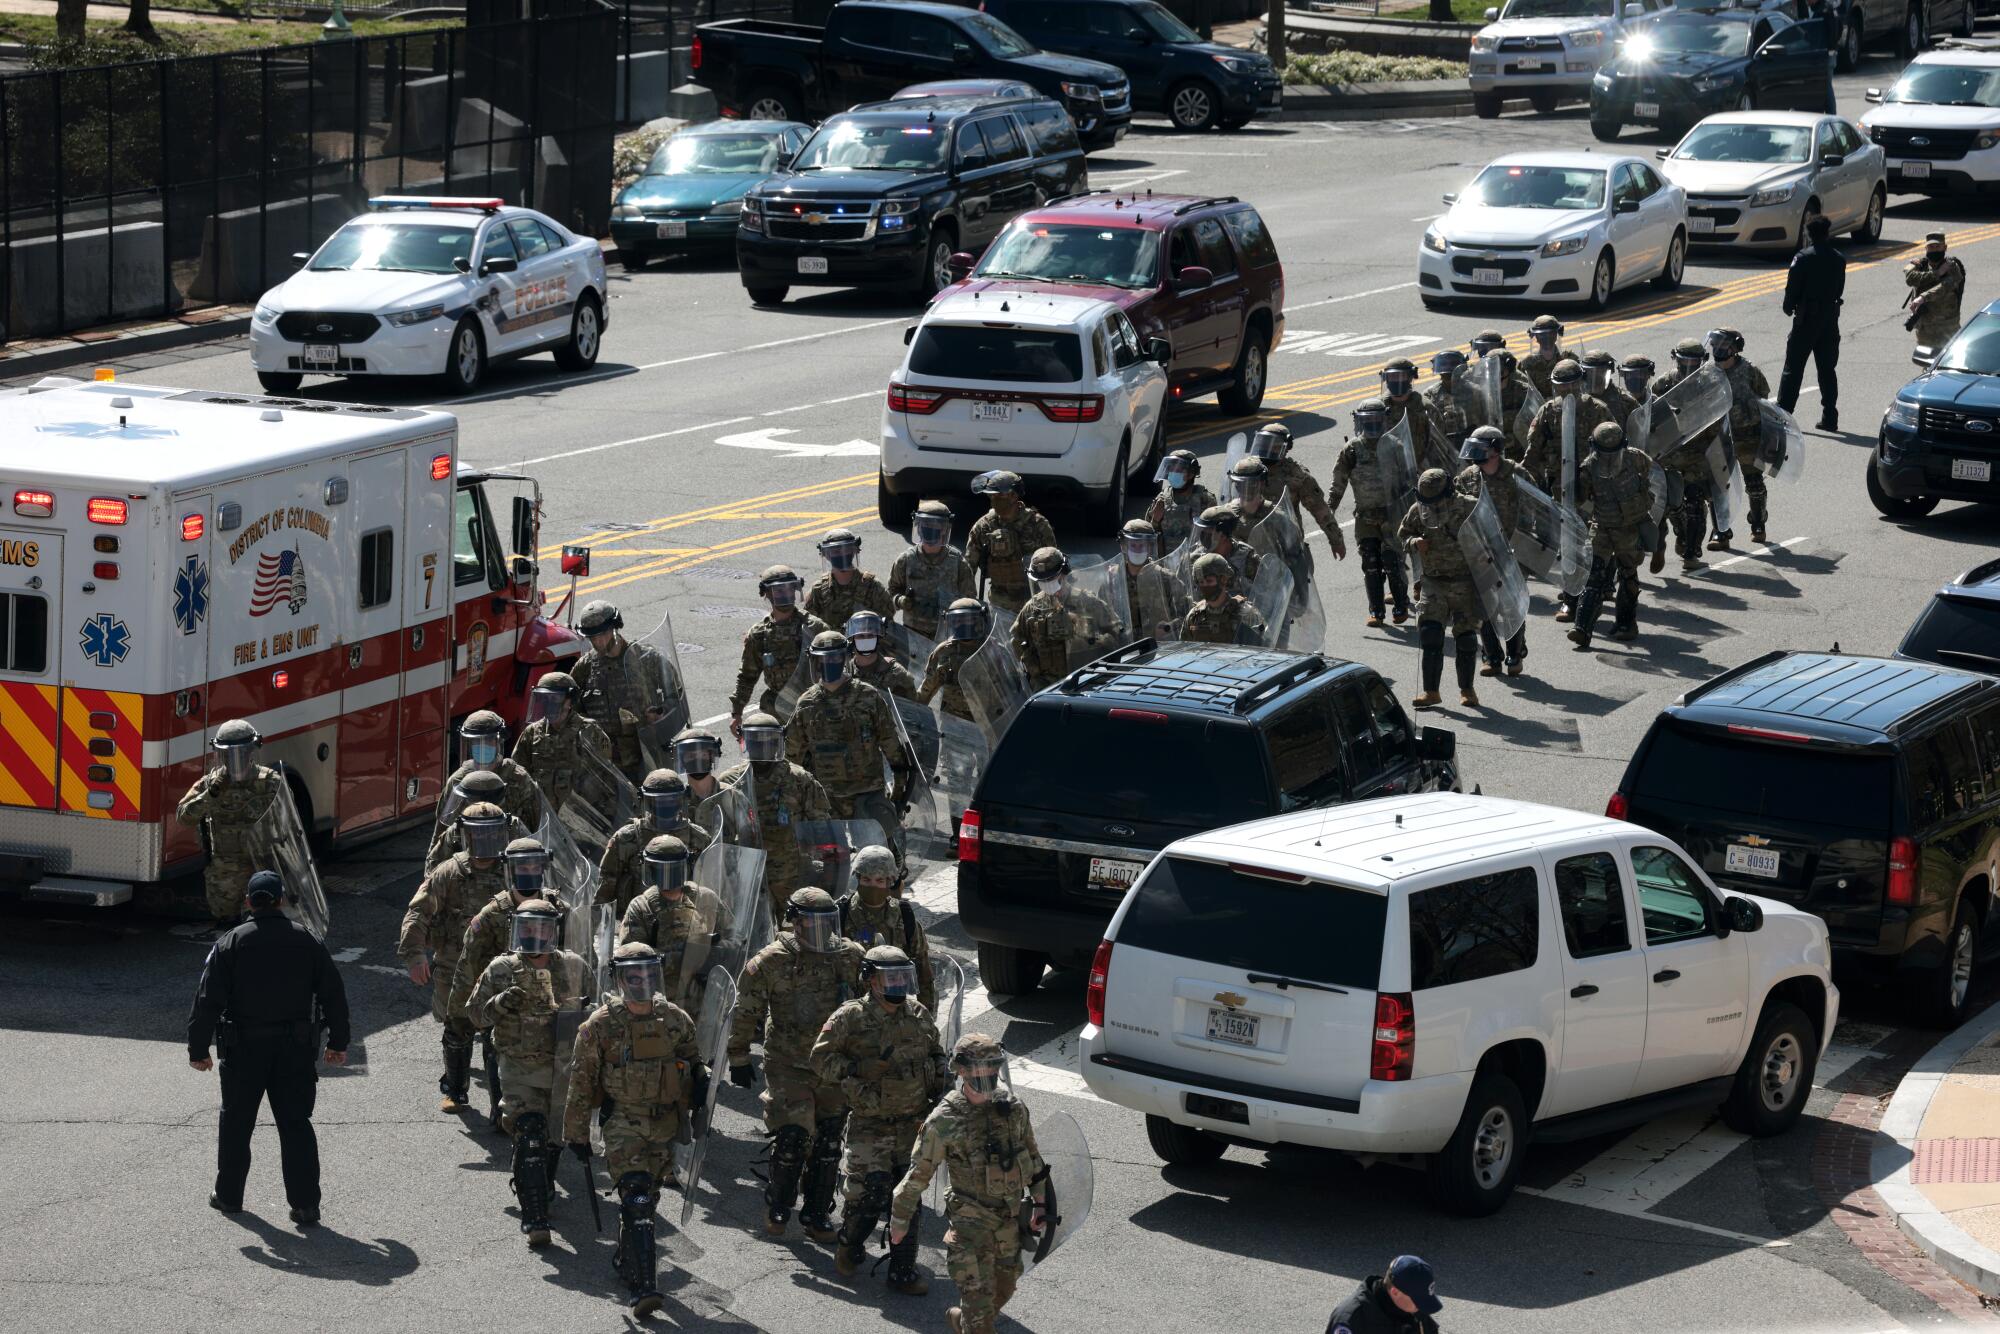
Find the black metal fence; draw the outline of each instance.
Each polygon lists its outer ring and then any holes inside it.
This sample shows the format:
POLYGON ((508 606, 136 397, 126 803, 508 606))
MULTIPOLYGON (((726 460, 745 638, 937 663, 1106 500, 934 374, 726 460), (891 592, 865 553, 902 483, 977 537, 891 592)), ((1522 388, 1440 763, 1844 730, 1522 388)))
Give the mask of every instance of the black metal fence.
POLYGON ((0 79, 0 315, 5 339, 42 336, 123 320, 174 314, 190 304, 251 302, 292 271, 292 254, 313 249, 377 193, 493 195, 540 209, 585 235, 603 235, 608 221, 621 14, 596 3, 581 12, 258 51, 26 74, 0 79))
POLYGON ((757 18, 787 21, 822 21, 830 0, 619 0, 619 42, 618 119, 627 125, 640 123, 670 113, 669 93, 692 81, 691 47, 695 25, 728 18, 757 18))

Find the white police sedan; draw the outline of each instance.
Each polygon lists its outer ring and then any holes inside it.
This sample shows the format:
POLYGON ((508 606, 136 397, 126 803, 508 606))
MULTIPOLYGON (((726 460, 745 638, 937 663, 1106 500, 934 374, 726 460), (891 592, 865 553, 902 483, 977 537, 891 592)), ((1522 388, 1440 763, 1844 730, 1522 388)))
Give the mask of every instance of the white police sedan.
POLYGON ((1541 305, 1575 303, 1601 309, 1616 290, 1649 280, 1663 288, 1676 288, 1683 278, 1688 242, 1687 200, 1683 189, 1664 180, 1650 162, 1633 156, 1587 152, 1541 152, 1506 155, 1487 166, 1461 194, 1443 196, 1449 210, 1427 226, 1419 245, 1419 293, 1426 307, 1437 308, 1459 300, 1517 299, 1541 305))
POLYGON ((550 350, 563 370, 584 371, 596 363, 607 318, 604 257, 597 241, 576 235, 543 214, 495 199, 389 196, 369 200, 370 211, 344 224, 286 280, 261 297, 251 320, 252 365, 267 393, 293 393, 306 374, 388 376, 441 375, 452 392, 466 393, 480 385, 491 362, 550 350))

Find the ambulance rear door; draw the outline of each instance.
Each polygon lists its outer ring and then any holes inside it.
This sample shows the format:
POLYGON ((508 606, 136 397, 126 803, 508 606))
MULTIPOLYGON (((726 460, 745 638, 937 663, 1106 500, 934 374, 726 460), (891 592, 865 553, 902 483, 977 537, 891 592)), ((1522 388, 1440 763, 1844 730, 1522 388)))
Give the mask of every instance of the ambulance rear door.
POLYGON ((338 793, 337 832, 349 832, 395 818, 402 808, 399 783, 403 674, 408 641, 404 631, 404 607, 407 596, 399 550, 405 502, 405 448, 395 446, 345 461, 349 495, 341 521, 347 527, 340 544, 350 586, 343 593, 343 642, 337 652, 334 676, 342 691, 338 731, 338 793))

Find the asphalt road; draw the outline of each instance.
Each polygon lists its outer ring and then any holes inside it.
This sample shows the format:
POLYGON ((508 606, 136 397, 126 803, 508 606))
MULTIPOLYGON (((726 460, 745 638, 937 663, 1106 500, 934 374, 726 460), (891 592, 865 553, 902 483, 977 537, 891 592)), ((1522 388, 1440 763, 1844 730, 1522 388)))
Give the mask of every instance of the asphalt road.
MULTIPOLYGON (((285 1225, 271 1134, 261 1130, 247 1215, 226 1221, 202 1207, 213 1159, 214 1081, 184 1066, 178 1035, 203 948, 156 919, 0 916, 0 1173, 11 1206, 0 1220, 0 1299, 14 1328, 223 1329, 328 1327, 618 1328, 609 1246, 572 1193, 557 1203, 558 1246, 531 1255, 517 1234, 500 1140, 434 1110, 438 1044, 427 1001, 394 967, 392 939, 420 849, 405 836, 328 867, 363 1059, 320 1084, 328 1226, 304 1238, 285 1225)), ((1790 1136, 1754 1145, 1697 1115, 1531 1157, 1522 1193, 1498 1219, 1466 1222, 1432 1213, 1414 1173, 1301 1152, 1232 1152, 1213 1169, 1161 1169, 1134 1114, 1091 1100, 1072 1071, 1082 978, 1058 973, 1036 994, 995 1005, 975 991, 969 1025, 1004 1037, 1037 1112, 1070 1111, 1090 1136, 1099 1177, 1088 1229, 1044 1271, 1029 1276, 1008 1315, 1028 1330, 1320 1329, 1328 1307, 1400 1249, 1418 1249, 1435 1263, 1453 1331, 1877 1329, 1940 1324, 1940 1307, 1888 1276, 1851 1243, 1813 1179, 1841 1097, 1888 1087, 1935 1036, 1903 1029, 1883 998, 1853 994, 1804 1123, 1790 1136)), ((875 524, 873 451, 883 392, 912 312, 876 297, 804 291, 779 310, 752 310, 728 266, 686 265, 615 277, 605 358, 592 376, 565 377, 544 359, 498 368, 486 392, 458 403, 467 462, 532 471, 545 492, 545 551, 587 540, 598 555, 581 595, 615 598, 635 631, 669 611, 699 716, 723 710, 742 632, 759 616, 755 571, 780 559, 812 576, 816 534, 838 525, 863 533, 863 565, 882 573, 905 540, 875 524)), ((1927 230, 1943 226, 1971 273, 1969 303, 1994 292, 2000 230, 1978 209, 1904 199, 1892 206, 1882 244, 1850 248, 1840 435, 1810 433, 1804 481, 1772 495, 1771 540, 1692 575, 1645 576, 1638 643, 1574 653, 1538 593, 1525 677, 1482 683, 1483 707, 1432 719, 1457 730, 1468 787, 1597 810, 1649 720, 1686 685, 1778 647, 1887 651, 1938 584, 1992 549, 1994 511, 1949 504, 1918 526, 1882 521, 1862 494, 1863 467, 1881 409, 1909 373, 1899 263, 1927 230)), ((1516 308, 1427 313, 1416 300, 1414 253, 1423 222, 1489 158, 1511 149, 1591 144, 1581 112, 1541 118, 1256 126, 1240 135, 1185 138, 1148 126, 1092 163, 1093 184, 1242 196, 1263 211, 1285 259, 1289 321, 1263 416, 1286 420, 1322 482, 1381 361, 1458 345, 1488 323, 1519 330, 1533 312, 1516 308)), ((728 1089, 718 1192, 705 1187, 688 1236, 669 1235, 676 1276, 662 1325, 787 1330, 941 1329, 950 1283, 917 1300, 839 1279, 818 1247, 758 1236, 752 1101, 728 1089)), ((1572 317, 1568 343, 1665 357, 1675 340, 1729 323, 1776 385, 1784 330, 1778 261, 1697 254, 1678 293, 1630 292, 1600 317, 1572 317)), ((1320 554, 1331 652, 1371 662, 1406 695, 1417 689, 1415 628, 1365 630, 1358 567, 1320 554)), ((120 365, 124 379, 254 392, 246 348, 227 342, 120 365)), ((972 965, 946 867, 918 887, 934 940, 972 965)), ((1207 401, 1175 418, 1172 443, 1217 458, 1234 423, 1207 401)), ((310 394, 428 402, 436 387, 318 384, 310 394)), ((1894 71, 1878 59, 1838 85, 1843 108, 1894 71)), ((1071 551, 1108 552, 1060 510, 1052 516, 1071 551)))

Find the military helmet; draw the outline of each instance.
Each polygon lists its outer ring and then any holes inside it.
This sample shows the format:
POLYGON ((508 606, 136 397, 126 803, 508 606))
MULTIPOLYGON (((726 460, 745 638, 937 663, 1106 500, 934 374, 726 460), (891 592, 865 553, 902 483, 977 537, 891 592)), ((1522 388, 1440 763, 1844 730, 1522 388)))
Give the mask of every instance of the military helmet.
POLYGON ((1417 493, 1420 499, 1430 503, 1444 498, 1450 488, 1450 476, 1443 468, 1426 468, 1420 475, 1417 482, 1417 493))
POLYGON ((1417 367, 1407 357, 1399 357, 1387 362, 1377 374, 1392 397, 1400 397, 1410 392, 1418 376, 1417 367))
POLYGON ((913 513, 911 529, 912 541, 920 546, 943 546, 948 542, 955 517, 952 510, 942 501, 933 499, 921 501, 913 513))
POLYGON ((678 837, 662 834, 650 839, 645 846, 643 855, 650 860, 688 859, 688 846, 678 837))
POLYGON ((1260 427, 1253 435, 1249 443, 1249 450, 1252 456, 1267 460, 1280 460, 1288 455, 1294 444, 1293 432, 1280 422, 1271 422, 1260 427))
POLYGON ((1506 436, 1499 428, 1492 426, 1479 426, 1468 433, 1461 447, 1460 457, 1469 462, 1482 464, 1489 455, 1504 453, 1506 436))
POLYGON ((1121 529, 1122 536, 1127 539, 1146 538, 1153 539, 1159 536, 1157 527, 1148 520, 1141 518, 1135 518, 1125 522, 1121 529))
POLYGON ((1499 364, 1503 376, 1511 376, 1518 366, 1518 359, 1514 353, 1503 348, 1497 348, 1491 354, 1499 364))
POLYGON ((557 693, 573 698, 578 692, 578 685, 569 673, 561 671, 551 671, 538 678, 534 687, 535 691, 557 693))
POLYGON ((1552 384, 1559 386, 1580 384, 1584 377, 1582 367, 1574 358, 1562 358, 1551 369, 1550 376, 1552 384))
POLYGON ((682 890, 687 883, 689 867, 689 854, 687 846, 678 838, 668 835, 661 835, 649 840, 642 853, 642 878, 649 887, 668 894, 682 890))
POLYGON ((817 545, 817 550, 827 568, 838 572, 855 569, 862 539, 849 529, 836 529, 828 531, 817 545))
POLYGON ((504 852, 509 858, 535 856, 546 856, 546 849, 540 841, 530 836, 524 836, 507 842, 504 852))
POLYGON ((1418 374, 1418 369, 1412 360, 1406 357, 1397 357, 1384 364, 1379 374, 1385 376, 1394 373, 1404 374, 1414 377, 1418 374))
POLYGON ((1625 429, 1615 422, 1604 422, 1596 426, 1591 432, 1590 443, 1594 449, 1602 451, 1617 450, 1625 445, 1625 429))
POLYGON ((1185 467, 1190 483, 1199 476, 1201 468, 1200 459, 1192 450, 1183 448, 1171 451, 1163 461, 1162 470, 1176 463, 1185 467))
POLYGON ((999 1040, 980 1033, 967 1033, 960 1037, 953 1046, 950 1056, 952 1066, 963 1066, 977 1064, 992 1064, 1004 1060, 1006 1056, 1005 1048, 999 1040))
POLYGON ((746 757, 754 763, 773 763, 784 759, 784 736, 782 725, 777 718, 765 711, 760 710, 744 715, 740 724, 746 757))
POLYGON ((1703 362, 1708 359, 1708 350, 1700 339, 1689 337, 1678 341, 1672 349, 1672 355, 1678 361, 1703 362))
POLYGON ((947 608, 943 618, 944 627, 952 641, 969 642, 982 638, 985 632, 986 616, 986 606, 977 599, 967 597, 955 599, 947 608))
POLYGON ((1561 336, 1565 331, 1565 326, 1555 315, 1546 313, 1536 317, 1530 324, 1527 331, 1536 338, 1552 338, 1561 336))
POLYGON ((584 606, 578 620, 578 628, 587 636, 593 636, 603 632, 621 630, 624 625, 623 618, 616 606, 605 600, 594 600, 584 606))
POLYGON ((1718 359, 1740 353, 1746 345, 1743 334, 1737 329, 1726 327, 1719 327, 1708 331, 1705 340, 1714 356, 1718 359))
POLYGON ((505 722, 498 713, 491 710, 478 710, 467 716, 460 726, 459 733, 461 737, 469 737, 505 733, 505 722))
POLYGON ((1197 557, 1193 563, 1192 570, 1197 581, 1213 578, 1228 581, 1232 573, 1232 568, 1226 557, 1210 552, 1197 557))
POLYGON ((831 653, 845 653, 850 647, 846 636, 839 631, 827 630, 816 634, 811 642, 810 651, 816 655, 831 653))
POLYGON ((1442 376, 1455 373, 1467 364, 1467 359, 1464 353, 1455 348, 1445 348, 1433 354, 1431 361, 1431 368, 1435 374, 1442 376))
POLYGON ((455 786, 459 794, 468 801, 476 802, 489 801, 496 803, 504 796, 506 785, 500 775, 490 770, 474 770, 458 780, 455 786))
POLYGON ((642 941, 632 941, 620 945, 612 952, 612 966, 617 979, 620 996, 627 1002, 647 1004, 663 985, 663 962, 657 949, 642 941))
POLYGON ((619 945, 613 952, 612 958, 614 964, 639 962, 649 960, 658 960, 661 956, 653 946, 645 942, 636 940, 619 945))
POLYGON ((889 847, 878 845, 869 845, 860 849, 852 859, 851 868, 855 877, 885 877, 893 880, 900 873, 895 854, 889 847))
POLYGON ((1468 345, 1477 353, 1483 356, 1506 345, 1506 336, 1498 330, 1488 329, 1475 333, 1468 345))
POLYGON ((766 568, 759 574, 758 591, 774 608, 795 606, 804 581, 789 565, 775 564, 766 568))
POLYGON ((221 762, 224 774, 232 782, 245 782, 251 778, 256 768, 256 753, 261 743, 261 737, 253 725, 242 719, 232 719, 225 722, 217 729, 212 745, 221 762))
POLYGON ((1022 478, 1014 472, 1002 469, 988 471, 975 477, 971 484, 972 494, 979 495, 1018 494, 1022 486, 1022 478))
POLYGON ((507 842, 503 852, 511 889, 530 898, 540 898, 549 860, 547 850, 540 841, 531 837, 520 837, 507 842))
POLYGON ((507 814, 498 804, 480 801, 468 804, 459 813, 460 822, 466 824, 504 824, 508 818, 507 814))
POLYGON ((787 902, 784 918, 802 948, 819 953, 832 953, 839 949, 839 911, 837 903, 827 891, 814 887, 805 887, 794 891, 787 902))
POLYGON ((847 545, 859 546, 862 540, 859 535, 850 530, 844 529, 834 529, 827 532, 818 544, 819 548, 823 550, 828 546, 847 545))
POLYGON ((1354 408, 1352 418, 1356 432, 1367 438, 1376 438, 1386 427, 1387 406, 1382 400, 1375 398, 1361 400, 1354 408))
POLYGON ((1651 374, 1656 368, 1656 364, 1653 359, 1642 354, 1632 354, 1623 359, 1619 364, 1619 370, 1622 372, 1651 374))
POLYGON ((863 957, 861 969, 864 976, 885 967, 912 966, 912 961, 905 951, 893 945, 877 945, 867 950, 863 957))
POLYGON ((945 502, 934 499, 921 501, 914 512, 918 517, 939 518, 949 521, 954 518, 954 513, 945 502))
POLYGON ((852 644, 840 631, 828 630, 815 635, 809 647, 809 653, 817 669, 821 683, 831 685, 840 681, 845 675, 848 662, 852 654, 852 644))
POLYGON ((1205 508, 1193 523, 1196 528, 1212 530, 1231 536, 1235 533, 1239 518, 1237 512, 1226 505, 1216 505, 1205 508))
POLYGON ((230 719, 219 726, 216 732, 213 743, 216 747, 256 745, 261 742, 261 737, 254 725, 243 719, 230 719))
POLYGON ((1255 455, 1248 455, 1238 458, 1230 469, 1231 477, 1253 477, 1261 479, 1268 477, 1269 470, 1267 462, 1262 458, 1255 455))
POLYGON ((850 615, 841 630, 858 652, 875 652, 880 648, 879 641, 884 631, 885 623, 880 614, 869 610, 862 610, 850 615), (865 648, 859 642, 865 639, 876 641, 865 648))
POLYGON ((681 775, 671 768, 660 767, 652 770, 645 775, 641 785, 641 793, 649 793, 685 792, 686 784, 681 775))
POLYGON ((1608 350, 1601 348, 1594 348, 1584 352, 1577 360, 1584 368, 1603 368, 1609 370, 1616 369, 1617 360, 1608 350))
POLYGON ((1058 578, 1070 570, 1070 564, 1066 556, 1058 547, 1045 546, 1035 550, 1028 563, 1028 573, 1034 579, 1044 581, 1058 578))
POLYGON ((554 951, 559 939, 561 912, 555 904, 543 898, 535 897, 525 900, 514 908, 511 921, 512 935, 510 946, 514 952, 529 954, 545 954, 554 951))
POLYGON ((710 774, 721 752, 721 740, 719 735, 705 728, 687 727, 676 734, 673 739, 676 763, 683 774, 698 776, 710 774))

